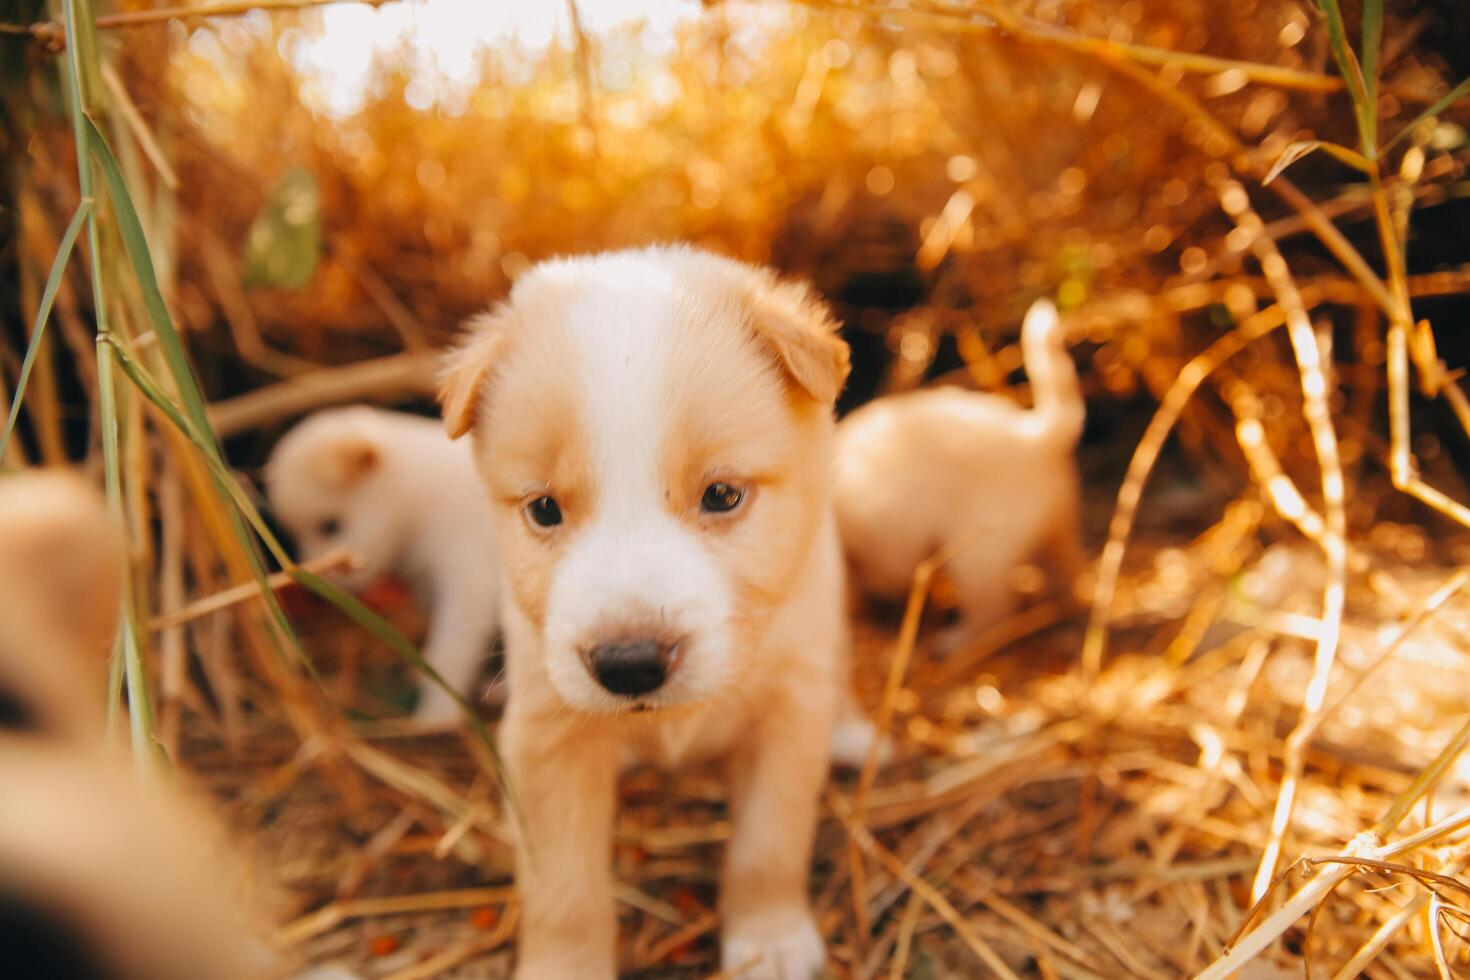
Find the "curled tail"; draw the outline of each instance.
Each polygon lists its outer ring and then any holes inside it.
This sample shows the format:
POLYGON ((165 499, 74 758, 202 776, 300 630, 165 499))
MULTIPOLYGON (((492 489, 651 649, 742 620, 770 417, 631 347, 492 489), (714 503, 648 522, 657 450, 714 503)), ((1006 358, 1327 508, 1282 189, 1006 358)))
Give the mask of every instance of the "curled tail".
POLYGON ((1080 437, 1085 419, 1085 403, 1082 397, 1075 367, 1066 348, 1064 335, 1055 306, 1047 298, 1034 302, 1024 319, 1021 340, 1026 370, 1030 380, 1034 406, 1033 412, 1046 432, 1059 443, 1073 447, 1080 437))

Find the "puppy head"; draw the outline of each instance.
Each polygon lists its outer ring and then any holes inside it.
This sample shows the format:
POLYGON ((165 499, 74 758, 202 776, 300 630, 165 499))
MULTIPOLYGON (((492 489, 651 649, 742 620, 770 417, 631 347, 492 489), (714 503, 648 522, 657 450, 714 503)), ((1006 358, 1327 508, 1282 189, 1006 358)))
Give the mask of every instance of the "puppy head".
POLYGON ((310 560, 336 549, 346 549, 358 562, 348 571, 334 574, 346 587, 360 589, 392 568, 406 540, 405 522, 410 511, 422 502, 395 498, 389 470, 391 448, 383 436, 380 412, 361 406, 317 412, 287 433, 275 446, 266 468, 267 493, 273 510, 296 540, 302 560, 310 560))
POLYGON ((442 375, 441 397, 451 435, 474 432, 476 456, 496 510, 501 557, 512 599, 540 636, 547 674, 562 699, 590 713, 666 707, 719 697, 738 681, 770 617, 783 601, 810 546, 827 496, 831 408, 848 371, 848 353, 825 309, 802 288, 753 267, 684 249, 652 249, 544 263, 520 278, 506 305, 476 322, 442 375))

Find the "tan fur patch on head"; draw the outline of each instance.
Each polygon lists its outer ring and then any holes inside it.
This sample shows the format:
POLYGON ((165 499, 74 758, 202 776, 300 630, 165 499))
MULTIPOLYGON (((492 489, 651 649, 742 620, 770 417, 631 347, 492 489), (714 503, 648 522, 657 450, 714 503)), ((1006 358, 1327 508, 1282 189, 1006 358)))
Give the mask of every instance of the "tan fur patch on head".
POLYGON ((555 330, 542 330, 507 354, 492 397, 481 406, 487 422, 477 433, 477 451, 497 515, 498 540, 508 586, 522 611, 540 629, 559 552, 556 541, 568 537, 591 518, 596 504, 596 487, 591 452, 580 416, 586 395, 578 390, 555 343, 555 330), (542 493, 555 498, 566 522, 561 534, 545 537, 528 526, 522 511, 529 500, 542 493))
POLYGON ((348 490, 377 469, 381 463, 380 450, 374 441, 365 434, 357 432, 344 432, 323 447, 323 451, 312 462, 318 484, 336 490, 348 490))
MULTIPOLYGON (((826 338, 841 351, 840 364, 817 393, 807 390, 761 328, 748 333, 756 319, 790 339, 790 346, 820 343, 821 320, 794 320, 795 312, 755 308, 745 282, 740 282, 734 294, 712 299, 693 290, 685 317, 691 333, 672 350, 666 431, 659 458, 668 511, 698 532, 719 561, 736 597, 732 627, 742 643, 755 642, 753 633, 787 594, 816 527, 826 480, 827 445, 832 427, 830 410, 818 406, 818 396, 835 398, 845 371, 847 346, 833 335, 826 338), (747 496, 739 509, 728 515, 702 514, 699 502, 706 486, 715 480, 739 486, 747 496)), ((814 359, 793 355, 816 379, 823 370, 814 359)), ((741 272, 753 278, 769 278, 765 272, 742 267, 741 272)), ((750 287, 764 297, 768 281, 750 287)))
POLYGON ((501 308, 476 315, 466 322, 464 338, 446 357, 439 378, 437 396, 442 408, 446 429, 451 439, 458 439, 473 427, 487 385, 493 369, 505 354, 510 332, 510 316, 508 308, 501 308))

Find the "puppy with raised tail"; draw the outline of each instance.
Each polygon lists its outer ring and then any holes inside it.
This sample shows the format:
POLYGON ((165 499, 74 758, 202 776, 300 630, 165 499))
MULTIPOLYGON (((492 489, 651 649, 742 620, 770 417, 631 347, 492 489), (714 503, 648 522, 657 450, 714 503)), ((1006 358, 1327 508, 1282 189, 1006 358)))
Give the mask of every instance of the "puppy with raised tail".
POLYGON ((1032 306, 1024 321, 1021 341, 1035 406, 1028 411, 1002 396, 949 387, 929 389, 876 400, 849 415, 838 428, 836 506, 850 570, 860 589, 879 598, 900 599, 908 594, 916 568, 931 555, 948 552, 947 569, 957 593, 962 618, 940 644, 947 647, 959 646, 1012 611, 1017 598, 1010 578, 1019 565, 1041 557, 1059 581, 1069 587, 1079 565, 1078 514, 1079 481, 1073 453, 1083 427, 1085 407, 1054 305, 1043 299, 1032 306))
MULTIPOLYGON (((467 695, 496 633, 499 621, 500 581, 495 559, 495 534, 468 446, 451 443, 436 420, 363 406, 318 411, 290 431, 276 445, 266 467, 267 491, 273 510, 295 538, 304 561, 346 548, 358 562, 350 571, 334 576, 347 588, 360 589, 390 571, 405 578, 429 607, 429 632, 423 656, 451 688, 467 695)), ((444 690, 425 680, 414 717, 429 728, 451 727, 462 719, 461 708, 444 690)))
POLYGON ((727 761, 732 828, 721 884, 722 962, 743 977, 808 980, 826 960, 807 894, 808 866, 834 720, 850 708, 841 554, 830 499, 833 404, 849 369, 848 351, 825 309, 801 285, 780 281, 770 272, 686 248, 653 248, 541 263, 518 279, 505 304, 477 319, 442 375, 441 396, 450 435, 471 434, 496 522, 507 595, 504 612, 510 692, 500 745, 521 810, 517 873, 522 906, 518 977, 608 979, 616 972, 616 930, 610 857, 617 771, 629 759, 670 766, 709 758, 727 761))

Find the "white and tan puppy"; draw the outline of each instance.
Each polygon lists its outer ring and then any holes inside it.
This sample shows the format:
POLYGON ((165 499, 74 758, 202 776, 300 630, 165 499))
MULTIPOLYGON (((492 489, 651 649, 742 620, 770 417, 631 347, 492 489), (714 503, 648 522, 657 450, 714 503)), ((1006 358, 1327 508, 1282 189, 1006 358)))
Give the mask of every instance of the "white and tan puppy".
POLYGON ((744 977, 809 980, 826 958, 807 895, 808 866, 834 715, 847 698, 842 560, 830 503, 832 406, 848 372, 848 351, 826 311, 802 286, 779 281, 769 272, 686 248, 656 248, 546 262, 519 278, 506 304, 477 319, 443 375, 441 394, 450 434, 471 433, 496 520, 508 598, 504 611, 510 693, 500 744, 521 809, 517 875, 522 900, 519 977, 594 980, 615 976, 616 929, 610 863, 617 772, 628 756, 664 766, 715 758, 727 760, 732 823, 720 895, 723 964, 744 977))
POLYGON ((941 644, 954 647, 1011 612, 1017 599, 1011 577, 1019 565, 1039 557, 1069 586, 1078 566, 1078 475, 1073 453, 1083 425, 1085 408, 1054 306, 1044 299, 1031 306, 1022 329, 1022 347, 1035 405, 1028 411, 1002 396, 945 387, 879 399, 850 414, 838 428, 836 502, 843 542, 856 583, 871 596, 897 599, 908 594, 917 565, 946 549, 951 556, 946 567, 957 593, 962 618, 941 644))
MULTIPOLYGON (((340 548, 351 552, 359 564, 339 578, 345 587, 359 589, 390 571, 406 578, 429 608, 430 624, 423 656, 452 688, 467 695, 496 632, 499 620, 500 580, 495 558, 495 533, 469 447, 451 442, 435 420, 362 406, 320 411, 293 428, 275 447, 265 471, 271 507, 295 537, 305 560, 340 548)), ((429 727, 453 725, 463 717, 457 703, 435 684, 424 681, 415 717, 429 727)))

